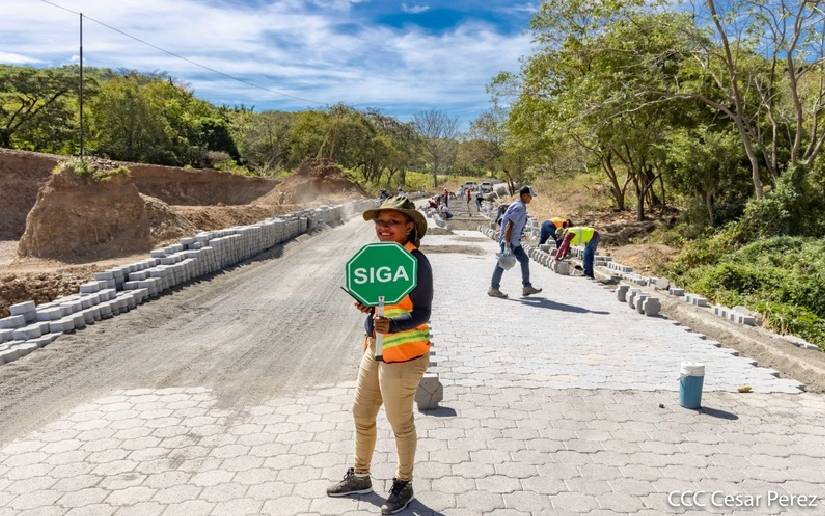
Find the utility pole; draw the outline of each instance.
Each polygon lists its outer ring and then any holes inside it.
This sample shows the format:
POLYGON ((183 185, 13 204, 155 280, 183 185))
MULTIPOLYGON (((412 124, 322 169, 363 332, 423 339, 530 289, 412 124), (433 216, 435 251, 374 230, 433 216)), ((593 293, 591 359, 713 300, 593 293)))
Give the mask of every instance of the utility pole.
POLYGON ((80 82, 79 91, 79 101, 80 111, 79 115, 80 125, 80 154, 81 162, 84 158, 84 92, 83 69, 83 15, 81 11, 80 16, 80 82))

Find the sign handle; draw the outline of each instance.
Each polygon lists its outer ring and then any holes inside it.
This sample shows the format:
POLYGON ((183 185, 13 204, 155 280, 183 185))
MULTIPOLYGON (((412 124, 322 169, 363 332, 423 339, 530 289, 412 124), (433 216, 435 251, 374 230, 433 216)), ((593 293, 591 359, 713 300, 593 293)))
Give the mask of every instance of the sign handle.
MULTIPOLYGON (((383 334, 376 332, 375 347, 375 360, 378 362, 383 362, 383 334)), ((384 296, 378 296, 378 303, 376 311, 376 315, 379 317, 384 317, 384 296)))

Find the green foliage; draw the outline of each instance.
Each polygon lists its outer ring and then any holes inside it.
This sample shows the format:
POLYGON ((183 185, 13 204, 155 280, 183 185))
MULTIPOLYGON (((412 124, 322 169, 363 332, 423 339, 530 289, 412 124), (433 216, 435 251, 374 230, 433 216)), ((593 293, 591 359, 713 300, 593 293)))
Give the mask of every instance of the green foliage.
MULTIPOLYGON (((40 69, 0 65, 0 147, 14 147, 29 150, 51 151, 55 152, 70 151, 73 147, 77 123, 73 108, 73 98, 78 87, 77 67, 67 67, 52 69, 40 69)), ((91 80, 87 87, 93 91, 91 80)))
POLYGON ((108 167, 102 166, 97 162, 88 160, 70 159, 59 163, 55 167, 52 174, 60 174, 69 170, 73 171, 75 175, 93 182, 107 182, 118 176, 126 176, 130 175, 129 169, 125 166, 108 167))
POLYGON ((778 331, 796 334, 825 347, 825 286, 825 240, 812 238, 781 236, 757 240, 733 250, 738 229, 732 225, 710 237, 689 243, 676 262, 668 267, 668 275, 689 290, 697 292, 728 306, 743 305, 764 314, 767 324, 778 331))

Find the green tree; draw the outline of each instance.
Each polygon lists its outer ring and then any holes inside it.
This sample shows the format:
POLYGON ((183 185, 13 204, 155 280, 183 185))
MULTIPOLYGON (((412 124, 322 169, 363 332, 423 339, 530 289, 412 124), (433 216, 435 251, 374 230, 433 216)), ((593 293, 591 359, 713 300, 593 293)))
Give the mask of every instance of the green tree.
POLYGON ((72 148, 71 141, 76 135, 76 127, 73 97, 79 87, 79 78, 76 67, 67 67, 55 69, 37 69, 28 67, 0 66, 0 147, 16 147, 30 150, 51 151, 68 150, 72 148))

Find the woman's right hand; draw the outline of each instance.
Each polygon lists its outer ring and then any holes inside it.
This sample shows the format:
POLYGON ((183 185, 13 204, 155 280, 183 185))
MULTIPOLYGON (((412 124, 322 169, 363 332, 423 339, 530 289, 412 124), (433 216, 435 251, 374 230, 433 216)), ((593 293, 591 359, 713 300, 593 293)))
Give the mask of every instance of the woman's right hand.
POLYGON ((372 312, 372 308, 362 305, 360 302, 356 301, 353 304, 359 311, 366 314, 370 314, 372 312))

